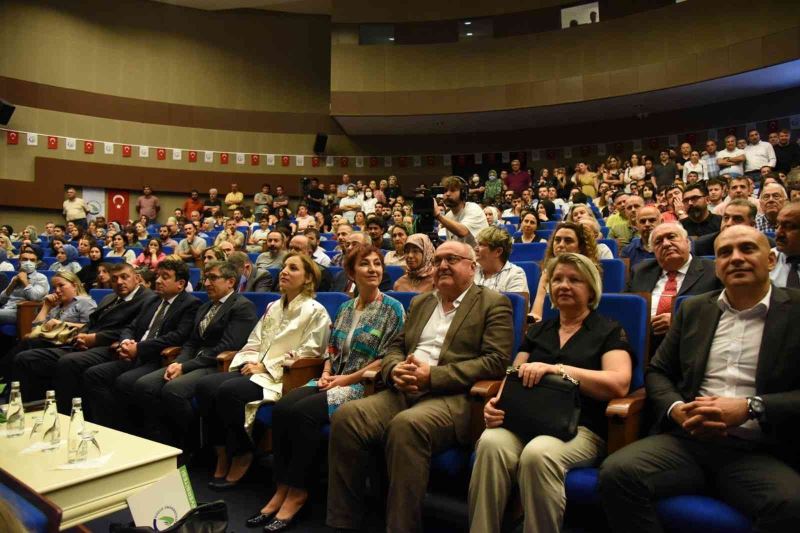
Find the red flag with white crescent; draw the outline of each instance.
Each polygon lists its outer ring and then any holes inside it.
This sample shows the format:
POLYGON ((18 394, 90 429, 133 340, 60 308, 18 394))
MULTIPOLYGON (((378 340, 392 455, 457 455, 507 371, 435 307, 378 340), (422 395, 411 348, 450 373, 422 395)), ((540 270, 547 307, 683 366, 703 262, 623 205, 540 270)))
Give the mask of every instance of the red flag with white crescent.
POLYGON ((57 149, 58 147, 58 137, 54 136, 48 136, 48 149, 57 149))
POLYGON ((84 153, 87 154, 93 154, 94 152, 94 142, 89 140, 85 140, 87 141, 84 141, 84 153))
POLYGON ((320 158, 316 156, 315 156, 311 158, 312 166, 313 167, 319 167, 320 165, 320 158))
POLYGON ((250 159, 251 165, 254 166, 258 166, 260 163, 260 155, 258 154, 251 154, 250 159))
POLYGON ((224 152, 221 152, 220 155, 220 164, 227 165, 229 160, 229 154, 224 152))
POLYGON ((127 158, 131 157, 132 153, 132 146, 130 145, 123 145, 122 148, 122 156, 126 158, 127 158))
POLYGON ((116 221, 123 225, 127 225, 129 221, 129 217, 130 199, 128 191, 120 190, 106 190, 106 209, 108 214, 107 221, 109 222, 116 221))
POLYGON ((157 152, 156 150, 158 160, 165 160, 166 158, 166 149, 162 148, 157 148, 157 152))
POLYGON ((197 151, 191 149, 188 153, 188 162, 193 163, 197 162, 197 151))
POLYGON ((18 145, 19 137, 19 136, 18 132, 14 131, 7 131, 6 134, 7 145, 18 145))

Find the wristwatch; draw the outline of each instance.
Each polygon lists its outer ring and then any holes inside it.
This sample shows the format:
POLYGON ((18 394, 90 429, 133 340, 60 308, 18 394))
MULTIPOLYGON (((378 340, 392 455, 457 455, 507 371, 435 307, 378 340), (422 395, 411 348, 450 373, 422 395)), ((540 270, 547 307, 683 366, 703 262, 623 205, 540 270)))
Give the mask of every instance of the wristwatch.
POLYGON ((762 398, 758 396, 751 396, 747 398, 748 418, 752 420, 756 420, 763 423, 765 416, 765 406, 762 398))

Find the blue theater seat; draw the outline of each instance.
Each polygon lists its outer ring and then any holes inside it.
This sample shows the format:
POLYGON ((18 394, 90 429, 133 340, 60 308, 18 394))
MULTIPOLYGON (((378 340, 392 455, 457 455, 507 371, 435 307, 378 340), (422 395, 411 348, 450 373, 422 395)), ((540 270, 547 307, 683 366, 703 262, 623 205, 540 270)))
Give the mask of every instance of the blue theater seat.
POLYGON ((625 265, 623 261, 619 259, 601 259, 602 273, 603 293, 620 293, 625 291, 625 265))
POLYGON ((111 289, 91 289, 89 292, 90 297, 98 304, 102 301, 102 299, 114 291, 111 289))
POLYGON ((189 267, 189 280, 191 283, 194 291, 200 291, 203 289, 200 285, 201 275, 202 269, 195 267, 189 267))
POLYGON ((392 285, 401 277, 405 274, 405 268, 401 266, 391 265, 387 265, 385 268, 387 274, 391 280, 392 285))
POLYGON ((338 241, 334 240, 326 240, 324 241, 320 241, 319 246, 320 246, 326 251, 334 251, 338 245, 338 241))
POLYGON ((551 237, 555 230, 553 229, 538 229, 535 234, 537 238, 542 239, 549 241, 550 237, 551 237))
POLYGON ((530 261, 522 261, 513 263, 521 268, 522 268, 526 275, 530 296, 531 301, 536 293, 539 281, 541 275, 541 271, 538 263, 530 261))
POLYGON ((315 299, 325 307, 330 317, 332 322, 335 321, 339 307, 345 302, 350 300, 350 298, 347 294, 338 292, 320 292, 316 294, 315 299))
POLYGON ((513 263, 516 263, 520 261, 540 261, 544 258, 546 247, 546 243, 514 243, 512 249, 509 260, 513 263))
POLYGON ((387 294, 392 297, 399 301, 403 306, 406 312, 407 312, 410 307, 411 301, 414 297, 418 296, 420 293, 413 292, 391 291, 387 291, 386 295, 387 294))
POLYGON ((598 239, 597 242, 599 244, 605 244, 611 251, 615 259, 619 257, 619 253, 618 244, 615 239, 608 239, 604 238, 602 239, 598 239))
POLYGON ((280 298, 280 293, 262 292, 243 292, 241 294, 251 301, 256 306, 256 313, 259 317, 263 315, 268 304, 280 298))
POLYGON ((556 220, 544 221, 543 221, 539 223, 539 228, 541 229, 554 230, 559 223, 561 222, 560 218, 556 220))
POLYGON ((520 217, 518 216, 504 216, 506 217, 502 217, 502 220, 506 222, 507 224, 511 224, 517 226, 519 225, 520 221, 520 217))

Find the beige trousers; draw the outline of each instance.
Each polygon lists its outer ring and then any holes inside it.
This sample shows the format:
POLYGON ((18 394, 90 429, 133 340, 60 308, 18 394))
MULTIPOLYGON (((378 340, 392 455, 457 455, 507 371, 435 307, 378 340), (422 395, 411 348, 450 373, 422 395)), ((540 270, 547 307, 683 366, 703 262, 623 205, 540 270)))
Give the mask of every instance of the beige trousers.
POLYGON ((526 444, 522 443, 515 434, 501 427, 485 430, 479 439, 476 450, 476 457, 469 488, 470 532, 475 533, 500 532, 504 513, 514 482, 518 484, 524 515, 524 533, 553 533, 561 530, 566 501, 564 482, 567 471, 573 468, 593 464, 606 453, 606 442, 586 427, 579 426, 577 435, 568 442, 549 436, 538 436, 526 444))

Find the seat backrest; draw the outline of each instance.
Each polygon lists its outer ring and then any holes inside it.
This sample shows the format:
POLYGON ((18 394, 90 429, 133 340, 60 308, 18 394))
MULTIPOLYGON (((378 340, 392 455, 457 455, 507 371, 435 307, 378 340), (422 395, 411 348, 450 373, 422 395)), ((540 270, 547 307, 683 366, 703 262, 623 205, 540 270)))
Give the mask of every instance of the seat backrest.
POLYGON ((199 291, 204 288, 200 286, 201 274, 201 269, 197 267, 189 267, 189 280, 192 286, 195 291, 199 291))
POLYGON ((549 229, 538 229, 536 232, 536 237, 540 239, 542 239, 549 240, 552 235, 554 231, 555 230, 549 229))
POLYGON ((204 291, 195 291, 191 293, 191 294, 198 299, 201 303, 201 304, 206 303, 209 299, 208 293, 204 291))
POLYGON ((510 260, 512 263, 516 263, 520 261, 541 261, 544 257, 547 244, 538 242, 536 243, 514 243, 512 249, 510 256, 510 260))
POLYGON ((505 224, 501 227, 507 232, 511 235, 513 235, 517 230, 517 226, 513 224, 505 224))
POLYGON ((619 257, 618 242, 614 239, 608 239, 604 238, 602 239, 598 239, 597 242, 599 244, 601 243, 606 245, 610 249, 612 253, 615 258, 619 257))
POLYGON ((59 531, 62 518, 62 509, 46 497, 38 493, 21 481, 4 470, 0 470, 0 499, 10 506, 24 527, 26 531, 37 533, 55 533, 59 531))
POLYGON ((542 229, 554 230, 556 227, 560 222, 560 220, 551 220, 549 221, 543 221, 539 223, 539 228, 542 229))
POLYGON ((391 280, 393 284, 401 277, 405 274, 405 270, 402 266, 392 265, 387 265, 385 268, 387 274, 391 280))
MULTIPOLYGON (((606 237, 607 239, 610 232, 610 228, 604 225, 601 225, 600 229, 603 237, 605 239, 606 237)), ((598 223, 600 220, 604 220, 602 219, 598 219, 598 223)))
POLYGON ((603 293, 620 293, 625 291, 625 265, 623 261, 619 259, 601 259, 602 271, 603 293))
POLYGON ((324 306, 333 322, 335 321, 339 307, 346 301, 350 300, 350 298, 347 294, 338 292, 317 292, 315 299, 324 306))
POLYGON ((538 263, 531 261, 522 261, 513 263, 521 268, 522 268, 526 275, 529 292, 531 295, 531 299, 535 296, 538 286, 539 280, 541 275, 541 271, 538 263))
POLYGON ((320 241, 319 245, 326 251, 331 251, 335 250, 338 244, 338 241, 334 240, 326 240, 324 241, 320 241))
POLYGON ((114 291, 111 289, 91 289, 89 292, 90 297, 99 305, 103 298, 112 293, 114 291))
POLYGON ((108 263, 114 264, 118 264, 123 262, 126 260, 122 257, 111 257, 105 256, 102 261, 108 263))
POLYGON ((332 259, 338 255, 339 253, 338 251, 334 250, 325 250, 325 254, 328 255, 329 258, 332 259))
MULTIPOLYGON (((636 362, 632 375, 630 390, 636 390, 644 385, 644 364, 646 356, 648 337, 649 310, 646 299, 637 294, 607 294, 603 293, 597 311, 602 315, 619 323, 625 331, 629 342, 634 351, 636 362)), ((543 320, 558 317, 558 310, 552 309, 549 296, 547 296, 544 303, 543 320)))
POLYGON ((411 300, 415 297, 421 293, 414 292, 392 291, 387 291, 386 294, 394 298, 399 301, 407 312, 410 307, 411 300))
POLYGON ((339 266, 331 265, 327 267, 326 268, 333 279, 335 279, 337 275, 343 271, 343 267, 339 266))
POLYGON ((678 310, 684 301, 692 297, 694 295, 683 295, 676 298, 673 304, 673 317, 678 311, 678 310))
POLYGON ((258 253, 248 253, 247 255, 252 263, 255 264, 260 254, 258 253))
POLYGON ((512 308, 513 325, 514 335, 514 342, 510 362, 512 361, 516 355, 526 330, 527 316, 526 300, 523 296, 513 293, 504 292, 503 294, 510 300, 512 308))
POLYGON ((268 304, 280 298, 280 293, 260 292, 243 292, 241 294, 251 301, 255 305, 257 316, 261 317, 264 313, 268 304))
POLYGON ((502 217, 502 219, 505 223, 514 225, 518 226, 520 222, 520 217, 518 216, 504 216, 506 217, 502 217))
POLYGON ((48 268, 54 263, 58 260, 55 258, 57 257, 54 256, 50 257, 42 257, 41 260, 48 268))

